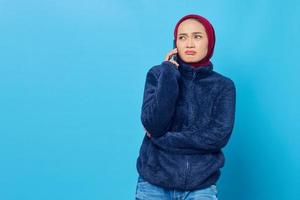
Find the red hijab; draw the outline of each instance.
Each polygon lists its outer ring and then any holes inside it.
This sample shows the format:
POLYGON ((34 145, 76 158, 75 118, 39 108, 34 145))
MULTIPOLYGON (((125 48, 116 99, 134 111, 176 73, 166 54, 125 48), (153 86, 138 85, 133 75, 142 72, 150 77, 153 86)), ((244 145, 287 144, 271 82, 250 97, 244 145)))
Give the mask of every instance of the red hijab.
POLYGON ((177 23, 174 30, 174 42, 176 42, 177 38, 177 33, 179 25, 185 20, 190 19, 195 19, 199 21, 204 27, 208 38, 208 50, 207 54, 203 59, 198 62, 194 63, 188 63, 194 67, 198 67, 207 65, 211 64, 210 59, 212 57, 214 49, 215 43, 215 34, 214 29, 210 22, 205 18, 199 15, 194 14, 190 14, 181 18, 177 23))

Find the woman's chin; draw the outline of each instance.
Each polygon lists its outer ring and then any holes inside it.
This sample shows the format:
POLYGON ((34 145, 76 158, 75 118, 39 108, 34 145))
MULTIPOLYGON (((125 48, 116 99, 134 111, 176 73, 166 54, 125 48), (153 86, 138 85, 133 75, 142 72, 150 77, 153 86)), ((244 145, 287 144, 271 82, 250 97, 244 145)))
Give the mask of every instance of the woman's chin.
POLYGON ((187 63, 195 63, 199 61, 200 61, 200 59, 190 58, 182 58, 183 61, 187 63))

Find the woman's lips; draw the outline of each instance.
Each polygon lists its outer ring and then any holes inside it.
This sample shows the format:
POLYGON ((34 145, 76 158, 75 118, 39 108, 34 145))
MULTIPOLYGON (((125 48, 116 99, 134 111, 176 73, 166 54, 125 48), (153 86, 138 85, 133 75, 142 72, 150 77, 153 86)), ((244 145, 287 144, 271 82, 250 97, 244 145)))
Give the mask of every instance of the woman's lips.
POLYGON ((186 52, 185 50, 185 54, 189 55, 193 55, 197 53, 196 52, 191 50, 187 50, 186 52))

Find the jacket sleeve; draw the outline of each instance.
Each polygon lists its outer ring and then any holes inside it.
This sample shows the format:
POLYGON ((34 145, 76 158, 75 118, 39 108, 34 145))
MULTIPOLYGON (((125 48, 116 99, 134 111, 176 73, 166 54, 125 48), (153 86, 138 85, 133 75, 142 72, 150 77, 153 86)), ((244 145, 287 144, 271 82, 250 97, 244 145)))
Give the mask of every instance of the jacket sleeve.
POLYGON ((214 105, 213 109, 213 113, 207 124, 203 127, 193 129, 195 130, 191 130, 180 132, 167 132, 164 136, 157 138, 152 138, 151 140, 154 144, 163 149, 167 151, 178 153, 186 154, 209 153, 219 151, 226 145, 231 135, 233 129, 234 123, 235 113, 236 91, 235 87, 233 82, 231 81, 229 85, 224 88, 217 98, 214 105))
POLYGON ((161 136, 166 133, 171 124, 171 120, 175 110, 176 102, 179 91, 178 80, 180 76, 180 72, 177 70, 175 65, 165 60, 162 64, 151 68, 147 73, 144 91, 143 100, 141 111, 141 121, 145 129, 150 132, 152 137, 157 137, 161 136))

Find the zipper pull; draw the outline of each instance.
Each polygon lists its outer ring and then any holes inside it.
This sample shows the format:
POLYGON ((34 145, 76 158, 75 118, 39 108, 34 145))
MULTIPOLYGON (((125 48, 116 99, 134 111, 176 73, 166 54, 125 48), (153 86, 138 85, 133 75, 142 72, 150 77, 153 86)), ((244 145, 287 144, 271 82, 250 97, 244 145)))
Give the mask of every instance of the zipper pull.
POLYGON ((193 79, 197 78, 196 77, 196 72, 193 72, 193 79))

